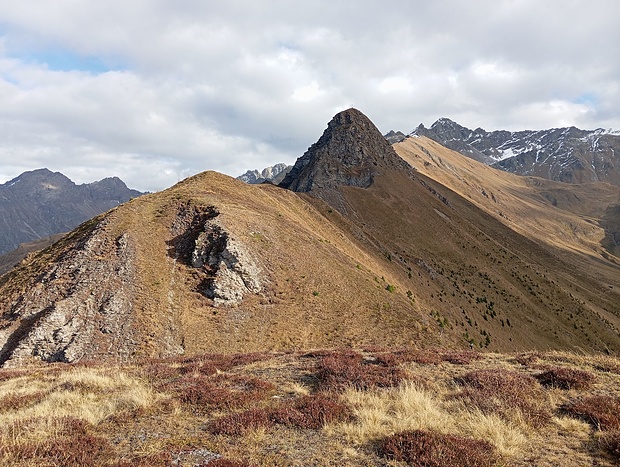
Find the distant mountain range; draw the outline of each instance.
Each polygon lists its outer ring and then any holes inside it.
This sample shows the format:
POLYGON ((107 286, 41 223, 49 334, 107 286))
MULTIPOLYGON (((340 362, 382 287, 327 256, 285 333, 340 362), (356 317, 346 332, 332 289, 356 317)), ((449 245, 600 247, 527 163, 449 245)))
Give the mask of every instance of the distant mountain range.
MULTIPOLYGON (((523 175, 537 176, 551 180, 573 183, 582 183, 602 181, 620 186, 620 131, 598 129, 589 131, 571 127, 536 131, 530 130, 513 132, 502 130, 488 132, 480 128, 472 130, 446 118, 440 118, 428 128, 421 124, 411 132, 409 136, 425 136, 468 157, 508 172, 523 175)), ((391 132, 384 136, 395 144, 402 134, 391 132)))
POLYGON ((23 243, 33 242, 53 235, 70 231, 81 223, 130 199, 141 195, 144 193, 130 189, 117 177, 108 178, 88 184, 77 185, 61 173, 43 169, 26 172, 0 186, 0 255, 16 249, 23 243))
POLYGON ((267 181, 276 184, 280 183, 291 169, 292 166, 281 163, 266 168, 261 171, 255 170, 249 170, 244 174, 236 178, 250 184, 259 184, 267 181))
MULTIPOLYGON (((421 124, 408 134, 392 130, 383 136, 391 144, 399 143, 410 137, 425 136, 448 148, 458 152, 465 156, 498 169, 520 175, 535 176, 551 180, 572 183, 605 182, 620 186, 620 131, 599 129, 593 130, 583 130, 573 127, 544 130, 528 130, 513 132, 504 130, 486 131, 481 128, 471 130, 447 118, 440 118, 428 128, 421 124)), ((277 184, 281 182, 292 167, 282 163, 266 168, 262 171, 250 170, 238 178, 246 183, 255 184, 267 181, 277 184)))

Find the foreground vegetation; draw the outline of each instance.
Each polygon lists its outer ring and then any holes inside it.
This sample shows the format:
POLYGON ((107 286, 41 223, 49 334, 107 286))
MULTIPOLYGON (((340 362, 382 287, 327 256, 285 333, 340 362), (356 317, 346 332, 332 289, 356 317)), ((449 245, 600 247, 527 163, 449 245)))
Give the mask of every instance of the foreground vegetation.
POLYGON ((620 461, 620 359, 611 356, 553 352, 510 355, 464 351, 366 348, 359 350, 330 350, 307 352, 196 356, 147 361, 115 367, 90 364, 42 366, 0 370, 0 463, 4 465, 76 466, 85 465, 143 466, 348 465, 499 466, 508 465, 617 465, 620 461))

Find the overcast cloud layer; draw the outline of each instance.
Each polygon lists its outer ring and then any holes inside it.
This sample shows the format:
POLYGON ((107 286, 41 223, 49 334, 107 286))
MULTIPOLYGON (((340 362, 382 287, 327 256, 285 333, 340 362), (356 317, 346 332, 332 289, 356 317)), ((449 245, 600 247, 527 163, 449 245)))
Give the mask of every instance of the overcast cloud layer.
POLYGON ((421 122, 428 126, 443 116, 471 128, 520 130, 569 126, 620 129, 620 61, 618 57, 620 5, 617 0, 497 0, 307 1, 105 0, 1 0, 0 5, 0 183, 27 171, 43 167, 62 172, 80 184, 116 174, 132 188, 153 191, 163 189, 190 175, 209 169, 234 175, 280 162, 292 163, 319 137, 334 113, 353 106, 365 113, 384 134, 391 129, 409 132, 421 122))

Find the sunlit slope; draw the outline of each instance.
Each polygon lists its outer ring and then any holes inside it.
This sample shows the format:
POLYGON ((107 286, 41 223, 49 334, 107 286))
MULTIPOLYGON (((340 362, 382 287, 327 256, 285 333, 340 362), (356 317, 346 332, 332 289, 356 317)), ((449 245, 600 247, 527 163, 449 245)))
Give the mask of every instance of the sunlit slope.
POLYGON ((393 146, 396 152, 419 171, 448 187, 500 219, 511 228, 532 238, 563 248, 596 256, 606 253, 602 245, 606 235, 605 230, 600 221, 609 207, 620 204, 620 188, 606 183, 576 184, 571 185, 533 177, 523 177, 497 170, 452 151, 425 137, 409 138, 393 146))

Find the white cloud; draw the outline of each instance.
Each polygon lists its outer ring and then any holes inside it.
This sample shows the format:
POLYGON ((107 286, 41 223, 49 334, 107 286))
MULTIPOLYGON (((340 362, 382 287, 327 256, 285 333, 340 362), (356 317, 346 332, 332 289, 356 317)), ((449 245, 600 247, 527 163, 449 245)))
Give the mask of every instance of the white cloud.
POLYGON ((0 11, 0 177, 10 178, 24 171, 46 166, 84 182, 117 174, 133 187, 149 190, 165 188, 184 176, 212 168, 233 175, 282 161, 291 163, 319 137, 329 119, 338 111, 353 105, 367 114, 381 130, 399 129, 407 132, 421 122, 429 125, 442 115, 470 127, 518 129, 556 127, 568 124, 589 128, 620 128, 620 62, 613 60, 620 37, 615 0, 573 0, 557 5, 529 0, 496 2, 447 0, 440 2, 315 1, 292 4, 284 0, 219 2, 146 0, 93 2, 82 0, 3 0, 0 11))
POLYGON ((306 102, 314 100, 319 97, 325 93, 320 87, 316 81, 313 82, 305 86, 300 87, 294 90, 291 99, 295 101, 306 102))

